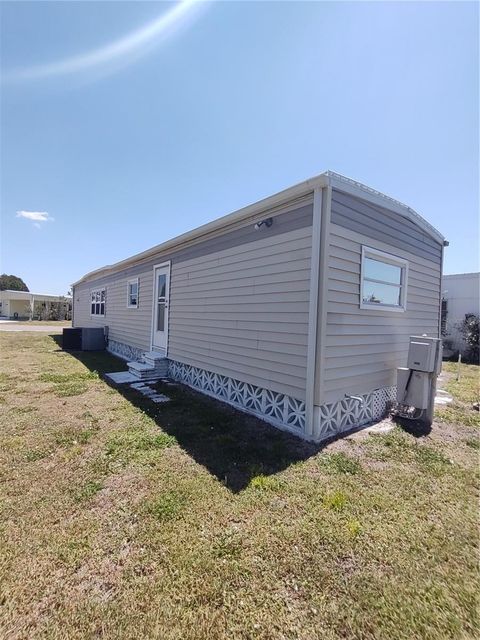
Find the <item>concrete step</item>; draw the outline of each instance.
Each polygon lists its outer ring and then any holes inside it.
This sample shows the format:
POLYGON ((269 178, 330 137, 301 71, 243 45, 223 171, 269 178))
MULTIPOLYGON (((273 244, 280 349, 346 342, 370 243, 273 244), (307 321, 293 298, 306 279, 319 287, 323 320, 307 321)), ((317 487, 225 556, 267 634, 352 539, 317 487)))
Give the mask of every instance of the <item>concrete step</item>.
POLYGON ((161 358, 152 358, 148 355, 144 355, 141 360, 146 364, 153 367, 158 370, 162 369, 162 370, 167 368, 168 367, 168 363, 167 359, 163 357, 161 358))
POLYGON ((167 362, 160 364, 157 366, 153 366, 147 363, 134 361, 136 362, 128 362, 127 365, 129 369, 129 373, 131 374, 140 381, 149 380, 157 380, 161 378, 165 378, 167 374, 167 362))
POLYGON ((153 361, 162 361, 166 359, 164 355, 158 352, 154 351, 149 351, 151 352, 144 352, 143 355, 143 359, 147 359, 153 361))
POLYGON ((143 363, 152 368, 156 370, 166 370, 168 367, 168 363, 167 361, 159 362, 153 362, 148 360, 144 360, 143 363))
POLYGON ((155 368, 150 365, 142 362, 138 362, 134 361, 136 362, 127 362, 127 366, 132 370, 139 372, 143 372, 150 371, 154 369, 155 368))

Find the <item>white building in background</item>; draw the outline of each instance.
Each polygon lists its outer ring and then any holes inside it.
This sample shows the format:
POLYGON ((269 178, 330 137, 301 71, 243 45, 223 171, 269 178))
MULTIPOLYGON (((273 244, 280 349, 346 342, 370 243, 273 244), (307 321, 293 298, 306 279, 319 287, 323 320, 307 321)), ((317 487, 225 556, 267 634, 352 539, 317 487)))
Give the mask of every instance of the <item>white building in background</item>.
POLYGON ((448 350, 464 354, 466 350, 466 345, 458 326, 464 320, 466 315, 473 314, 480 316, 480 272, 471 273, 444 275, 442 279, 442 334, 445 339, 445 350, 448 354, 448 350))
POLYGON ((71 318, 72 301, 71 297, 36 293, 12 290, 2 290, 0 293, 0 318, 25 320, 26 319, 54 319, 51 315, 57 315, 59 320, 67 319, 71 318))

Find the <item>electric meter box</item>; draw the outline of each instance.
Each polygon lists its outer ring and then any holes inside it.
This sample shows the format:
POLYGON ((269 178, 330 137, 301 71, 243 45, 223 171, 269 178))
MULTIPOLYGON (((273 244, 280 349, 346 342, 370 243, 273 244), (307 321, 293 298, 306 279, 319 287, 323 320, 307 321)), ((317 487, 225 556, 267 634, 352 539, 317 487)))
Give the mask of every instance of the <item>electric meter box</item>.
POLYGON ((415 371, 433 373, 438 371, 441 360, 440 347, 440 340, 436 338, 412 336, 410 340, 407 367, 415 371))
POLYGON ((428 372, 416 371, 406 368, 397 368, 397 402, 404 405, 414 407, 422 410, 428 408, 430 388, 430 380, 428 372))

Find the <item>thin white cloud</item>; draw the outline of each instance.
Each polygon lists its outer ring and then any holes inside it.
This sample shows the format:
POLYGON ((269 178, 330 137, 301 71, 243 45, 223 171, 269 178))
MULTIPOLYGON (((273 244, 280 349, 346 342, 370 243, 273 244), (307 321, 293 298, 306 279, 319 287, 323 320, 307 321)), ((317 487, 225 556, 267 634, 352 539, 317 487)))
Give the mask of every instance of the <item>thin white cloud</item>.
POLYGON ((50 216, 48 212, 30 211, 20 210, 22 211, 17 211, 16 216, 17 217, 23 218, 37 222, 37 223, 42 222, 52 221, 55 219, 50 216))
POLYGON ((3 75, 3 79, 30 79, 64 75, 87 70, 114 62, 140 52, 144 49, 162 37, 172 34, 178 27, 187 22, 187 18, 191 18, 201 8, 205 7, 207 2, 196 0, 182 0, 151 22, 139 29, 130 33, 125 36, 102 47, 83 54, 64 59, 57 62, 8 71, 3 75))
POLYGON ((32 222, 34 227, 40 229, 43 223, 49 222, 53 222, 54 218, 46 211, 28 211, 22 210, 16 212, 16 217, 21 218, 28 220, 32 222))

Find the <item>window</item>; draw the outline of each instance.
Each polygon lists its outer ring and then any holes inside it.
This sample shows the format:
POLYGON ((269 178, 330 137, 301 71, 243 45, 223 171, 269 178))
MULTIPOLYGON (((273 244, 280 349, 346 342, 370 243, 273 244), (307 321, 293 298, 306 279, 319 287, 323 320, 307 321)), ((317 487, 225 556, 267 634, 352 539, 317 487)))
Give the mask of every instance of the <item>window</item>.
POLYGON ((127 289, 127 307, 132 308, 138 308, 139 279, 128 280, 127 289))
POLYGON ((393 311, 405 311, 408 268, 408 262, 395 256, 367 247, 362 247, 361 284, 361 293, 360 308, 365 309, 382 308, 393 311))
POLYGON ((105 288, 94 290, 91 291, 91 315, 100 316, 105 316, 105 307, 106 303, 105 288))

